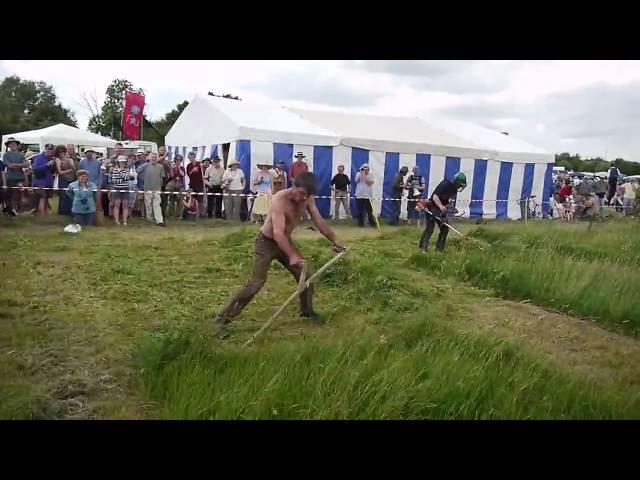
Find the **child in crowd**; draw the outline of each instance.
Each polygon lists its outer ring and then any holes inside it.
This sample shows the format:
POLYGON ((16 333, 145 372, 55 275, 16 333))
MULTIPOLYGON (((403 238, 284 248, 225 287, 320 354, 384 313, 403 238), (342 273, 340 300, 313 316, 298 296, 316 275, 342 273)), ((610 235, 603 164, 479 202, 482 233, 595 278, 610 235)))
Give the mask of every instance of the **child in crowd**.
POLYGON ((182 216, 183 220, 197 221, 198 215, 198 203, 195 197, 193 190, 189 189, 185 198, 183 201, 183 212, 182 216))

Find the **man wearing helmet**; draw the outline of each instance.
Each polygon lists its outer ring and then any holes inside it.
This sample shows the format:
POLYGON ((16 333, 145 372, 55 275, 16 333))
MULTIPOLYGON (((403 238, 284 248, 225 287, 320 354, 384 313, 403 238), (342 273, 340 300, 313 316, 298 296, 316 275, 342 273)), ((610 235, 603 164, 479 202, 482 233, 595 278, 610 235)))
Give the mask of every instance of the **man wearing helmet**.
POLYGON ((449 228, 446 225, 446 216, 447 206, 450 199, 465 188, 467 183, 465 174, 461 172, 456 173, 451 181, 445 179, 438 185, 432 194, 427 205, 426 222, 425 228, 418 247, 427 252, 430 238, 433 233, 436 223, 438 224, 440 231, 436 245, 436 249, 440 251, 444 250, 445 243, 449 228))

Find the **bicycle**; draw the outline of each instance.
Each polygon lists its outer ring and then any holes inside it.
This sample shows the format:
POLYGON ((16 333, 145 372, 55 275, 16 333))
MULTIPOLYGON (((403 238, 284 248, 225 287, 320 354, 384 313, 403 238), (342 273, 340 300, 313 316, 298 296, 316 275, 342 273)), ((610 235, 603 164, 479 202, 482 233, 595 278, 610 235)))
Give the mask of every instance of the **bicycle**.
POLYGON ((520 200, 521 209, 523 214, 522 217, 525 221, 529 219, 537 220, 541 220, 543 218, 542 205, 539 203, 531 202, 531 200, 535 199, 537 195, 531 195, 527 197, 520 200))

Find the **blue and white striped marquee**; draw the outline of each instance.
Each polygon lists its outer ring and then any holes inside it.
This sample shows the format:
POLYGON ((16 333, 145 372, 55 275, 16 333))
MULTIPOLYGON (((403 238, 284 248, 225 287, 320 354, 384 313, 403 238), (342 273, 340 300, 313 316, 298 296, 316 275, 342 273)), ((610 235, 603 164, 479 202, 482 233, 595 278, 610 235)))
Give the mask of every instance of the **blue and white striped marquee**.
MULTIPOLYGON (((457 206, 460 211, 464 211, 467 218, 521 219, 519 199, 532 195, 537 196, 536 201, 546 204, 551 195, 553 163, 529 163, 504 159, 479 159, 432 155, 428 152, 413 154, 373 151, 343 145, 333 146, 320 146, 274 143, 262 141, 238 140, 230 145, 229 158, 237 158, 246 177, 250 178, 257 170, 257 163, 274 163, 283 159, 288 169, 296 152, 304 152, 309 168, 318 178, 320 197, 331 197, 330 182, 339 165, 343 165, 352 182, 352 192, 356 192, 354 181, 357 172, 364 163, 368 163, 375 180, 373 205, 375 212, 380 213, 383 218, 388 218, 391 211, 391 200, 381 200, 391 197, 391 183, 401 166, 407 166, 411 172, 413 166, 419 166, 428 186, 425 196, 430 196, 438 183, 445 178, 450 179, 459 170, 467 175, 468 187, 457 196, 457 206)), ((168 146, 170 159, 177 153, 182 154, 185 162, 189 151, 195 151, 198 161, 217 154, 221 157, 222 147, 218 145, 201 145, 197 146, 168 146)), ((331 198, 318 198, 317 204, 322 216, 328 219, 332 214, 333 207, 331 198)), ((403 203, 402 214, 406 219, 406 199, 403 203)), ((244 190, 249 192, 249 181, 244 190)), ((352 211, 356 202, 352 199, 352 211)))

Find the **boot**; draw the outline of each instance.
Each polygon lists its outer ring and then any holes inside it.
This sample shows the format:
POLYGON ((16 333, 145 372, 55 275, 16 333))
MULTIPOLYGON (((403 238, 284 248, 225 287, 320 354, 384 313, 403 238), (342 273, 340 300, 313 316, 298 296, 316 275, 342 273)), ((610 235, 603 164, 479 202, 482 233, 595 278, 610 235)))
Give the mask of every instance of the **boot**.
POLYGON ((305 313, 301 312, 300 316, 309 320, 315 325, 321 325, 325 324, 325 319, 319 314, 314 311, 313 311, 309 313, 305 313))
POLYGON ((217 339, 221 340, 225 339, 230 335, 231 331, 229 326, 228 326, 230 322, 226 319, 219 313, 213 320, 213 331, 212 335, 217 339))

